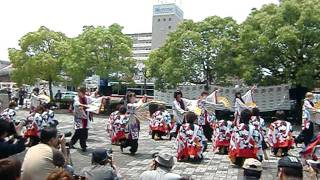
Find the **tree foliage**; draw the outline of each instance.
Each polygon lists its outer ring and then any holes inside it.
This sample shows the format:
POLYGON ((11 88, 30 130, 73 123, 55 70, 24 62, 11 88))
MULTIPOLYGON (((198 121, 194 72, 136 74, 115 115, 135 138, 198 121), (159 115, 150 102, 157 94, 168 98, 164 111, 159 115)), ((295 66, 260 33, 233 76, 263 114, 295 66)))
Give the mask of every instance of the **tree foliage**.
POLYGON ((278 5, 274 4, 264 5, 260 10, 254 9, 244 22, 239 25, 230 18, 210 17, 202 21, 196 23, 189 20, 184 21, 178 28, 176 32, 170 34, 169 38, 162 47, 152 52, 147 62, 148 74, 157 79, 157 83, 160 87, 173 86, 183 82, 200 83, 208 82, 222 85, 228 83, 230 79, 238 78, 244 80, 246 84, 274 85, 284 83, 290 83, 311 88, 315 86, 320 77, 320 11, 320 0, 281 0, 278 5))
POLYGON ((260 10, 254 10, 242 25, 240 33, 240 49, 241 55, 239 56, 243 65, 243 77, 247 83, 259 83, 265 85, 284 83, 290 82, 290 83, 312 88, 320 77, 320 58, 320 49, 319 45, 320 39, 320 0, 282 0, 279 6, 272 4, 263 6, 260 10))
POLYGON ((185 82, 198 83, 224 83, 227 78, 233 73, 236 68, 229 68, 236 66, 237 47, 237 43, 239 39, 238 30, 238 24, 231 18, 222 18, 215 16, 207 18, 203 21, 196 23, 190 20, 186 20, 180 25, 176 31, 169 35, 169 38, 162 47, 152 52, 149 59, 146 63, 150 76, 156 77, 157 83, 160 87, 175 86, 179 83, 185 82), (226 74, 227 72, 231 74, 226 74))
POLYGON ((66 36, 62 33, 53 31, 43 26, 36 31, 28 33, 19 40, 20 49, 9 49, 9 57, 14 69, 12 75, 13 80, 19 84, 33 84, 39 79, 46 80, 49 84, 50 95, 52 98, 52 83, 60 80, 60 74, 62 70, 62 64, 60 59, 61 53, 59 50, 60 43, 62 43, 66 40, 66 36))
POLYGON ((127 36, 122 33, 122 27, 116 24, 107 27, 101 26, 96 27, 90 26, 85 26, 82 33, 78 37, 71 39, 67 44, 64 52, 64 67, 66 75, 70 77, 73 84, 78 85, 88 76, 96 74, 99 75, 103 78, 113 78, 119 80, 130 80, 134 71, 134 62, 132 58, 132 40, 127 36))

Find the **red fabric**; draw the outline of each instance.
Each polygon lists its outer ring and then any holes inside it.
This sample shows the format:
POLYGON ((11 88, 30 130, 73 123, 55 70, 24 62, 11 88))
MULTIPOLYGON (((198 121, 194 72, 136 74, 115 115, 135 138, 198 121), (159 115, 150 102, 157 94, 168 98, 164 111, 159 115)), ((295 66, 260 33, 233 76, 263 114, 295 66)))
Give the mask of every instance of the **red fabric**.
POLYGON ((37 126, 33 124, 31 128, 29 128, 25 131, 24 136, 25 138, 32 137, 39 137, 39 130, 37 126))
POLYGON ((150 127, 152 131, 159 131, 165 133, 169 132, 168 131, 167 127, 165 123, 161 123, 161 125, 157 126, 155 126, 151 125, 150 127))
POLYGON ((255 158, 257 157, 257 153, 258 149, 256 148, 244 149, 240 149, 238 148, 234 150, 230 150, 229 153, 230 157, 233 158, 239 157, 246 158, 255 158))
POLYGON ((320 135, 318 135, 315 141, 309 144, 305 150, 301 153, 303 157, 304 156, 308 156, 312 154, 315 147, 319 144, 320 144, 320 135))
POLYGON ((215 146, 216 148, 225 147, 229 147, 230 143, 230 141, 229 140, 225 140, 219 141, 218 140, 215 142, 215 146))
POLYGON ((123 139, 126 139, 125 132, 123 131, 118 131, 120 132, 116 133, 116 135, 112 137, 112 142, 116 142, 123 139))

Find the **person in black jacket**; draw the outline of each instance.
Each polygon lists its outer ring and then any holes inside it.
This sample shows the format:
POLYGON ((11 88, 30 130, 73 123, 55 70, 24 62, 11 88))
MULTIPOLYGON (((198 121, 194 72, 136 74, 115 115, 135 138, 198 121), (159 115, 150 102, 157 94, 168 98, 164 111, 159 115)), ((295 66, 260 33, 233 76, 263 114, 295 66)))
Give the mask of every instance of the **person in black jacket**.
MULTIPOLYGON (((8 136, 8 132, 10 128, 10 123, 2 119, 0 119, 0 159, 6 158, 10 156, 21 152, 25 150, 25 139, 20 135, 21 131, 22 130, 18 130, 14 137, 16 141, 15 143, 12 143, 12 141, 7 141, 6 138, 8 136)), ((19 126, 18 129, 20 128, 19 126)))

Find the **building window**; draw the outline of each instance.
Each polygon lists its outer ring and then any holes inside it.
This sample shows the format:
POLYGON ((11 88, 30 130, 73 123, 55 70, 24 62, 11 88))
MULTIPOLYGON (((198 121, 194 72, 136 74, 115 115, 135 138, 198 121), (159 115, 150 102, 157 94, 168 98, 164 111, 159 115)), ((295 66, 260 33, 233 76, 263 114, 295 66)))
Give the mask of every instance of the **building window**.
POLYGON ((159 17, 158 22, 160 22, 160 18, 159 17))
POLYGON ((171 26, 168 26, 168 29, 171 29, 171 26))
POLYGON ((171 21, 173 19, 169 18, 168 20, 171 21))
POLYGON ((163 18, 163 21, 166 21, 166 18, 163 18))

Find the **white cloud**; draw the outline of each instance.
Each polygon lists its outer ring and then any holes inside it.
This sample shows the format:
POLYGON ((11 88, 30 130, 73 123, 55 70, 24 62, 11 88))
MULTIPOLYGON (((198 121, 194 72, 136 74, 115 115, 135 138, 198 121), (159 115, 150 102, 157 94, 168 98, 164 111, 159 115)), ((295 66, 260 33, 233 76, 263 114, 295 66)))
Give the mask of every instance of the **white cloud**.
MULTIPOLYGON (((37 30, 42 25, 46 26, 52 30, 64 32, 69 36, 75 36, 80 33, 84 25, 109 25, 113 23, 117 23, 125 27, 124 32, 128 33, 147 32, 151 32, 152 16, 152 4, 159 2, 174 2, 174 0, 97 0, 2 0, 0 3, 0 59, 7 60, 7 49, 11 47, 17 47, 19 39, 28 32, 37 30)), ((191 19, 197 21, 201 20, 208 16, 217 15, 224 17, 231 16, 239 22, 243 21, 250 12, 253 7, 258 8, 267 3, 277 3, 279 0, 182 0, 181 5, 179 0, 175 0, 180 5, 184 12, 184 18, 191 19)))

